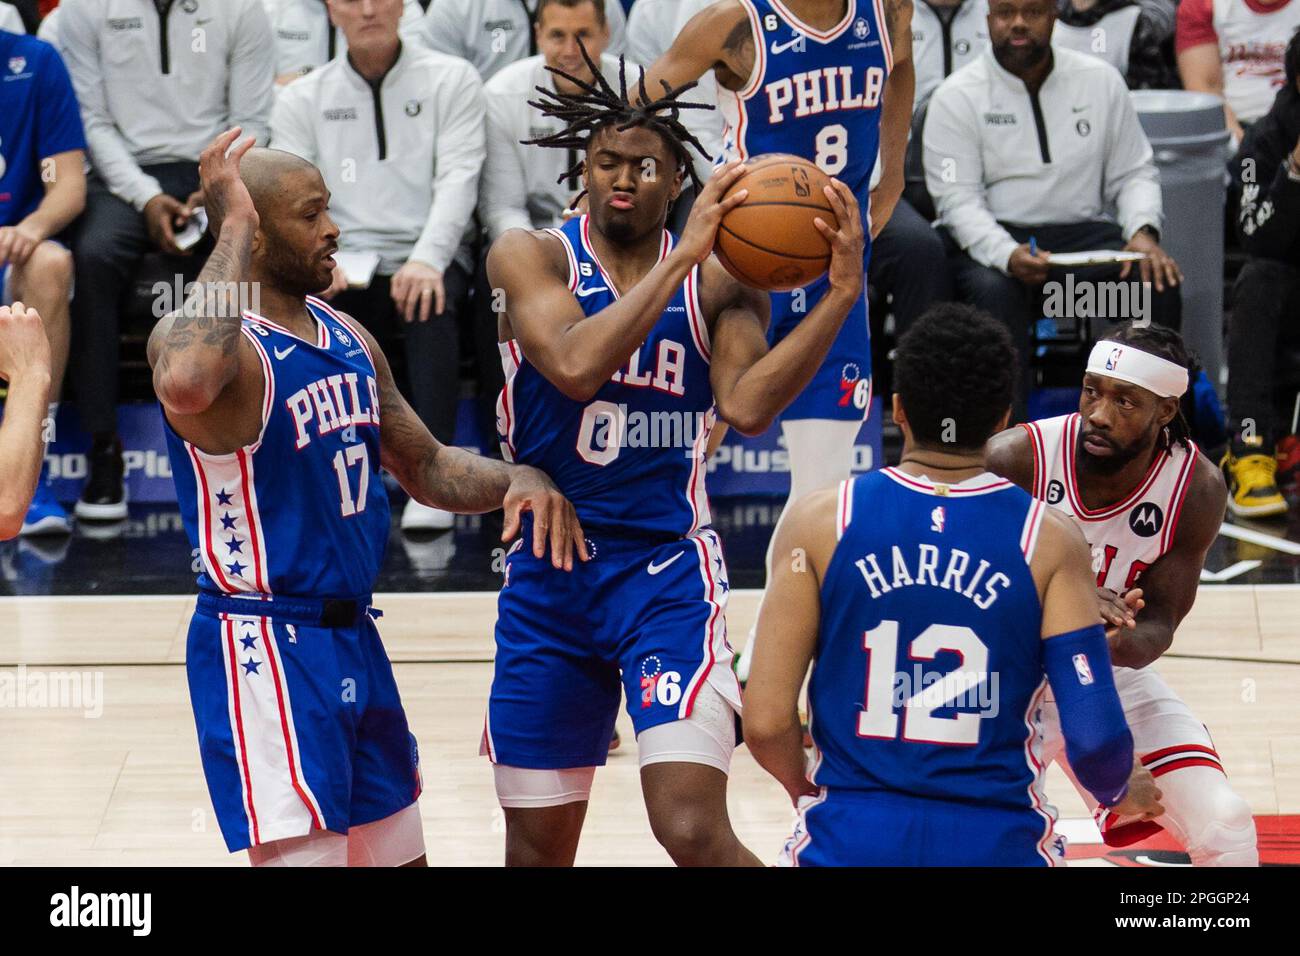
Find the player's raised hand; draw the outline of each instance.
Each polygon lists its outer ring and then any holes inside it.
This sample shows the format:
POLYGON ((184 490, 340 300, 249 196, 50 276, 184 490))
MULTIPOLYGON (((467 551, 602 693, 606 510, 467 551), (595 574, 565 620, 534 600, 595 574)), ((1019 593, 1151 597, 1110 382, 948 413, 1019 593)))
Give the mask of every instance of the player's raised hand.
POLYGON ((1141 762, 1140 758, 1135 757, 1133 770, 1129 779, 1128 790, 1124 799, 1110 809, 1118 818, 1130 818, 1126 822, 1133 822, 1137 820, 1152 820, 1164 814, 1165 810, 1160 801, 1163 795, 1150 772, 1141 762))
POLYGON ((240 160, 253 147, 255 140, 249 137, 235 145, 242 131, 240 127, 235 127, 219 135, 201 154, 199 164, 204 203, 214 235, 218 235, 226 222, 237 221, 247 223, 255 228, 259 221, 252 198, 240 175, 240 160))
POLYGON ((549 542, 553 567, 567 571, 572 569, 575 548, 582 562, 589 560, 585 537, 573 506, 543 472, 528 466, 516 466, 503 503, 505 517, 501 541, 509 542, 521 528, 523 511, 531 511, 533 515, 532 543, 534 556, 544 557, 549 542))
POLYGON ((820 217, 814 218, 814 225, 832 247, 832 258, 828 274, 831 287, 852 294, 855 299, 861 293, 865 268, 864 256, 865 242, 859 206, 852 190, 839 180, 833 178, 824 190, 837 220, 834 228, 820 217))
POLYGON ((680 237, 677 249, 697 263, 705 261, 713 250, 719 225, 727 212, 743 203, 749 194, 747 189, 738 190, 730 196, 726 196, 727 192, 749 169, 741 160, 720 169, 710 178, 698 195, 680 237))
POLYGON ((49 345, 42 320, 36 310, 25 306, 22 302, 16 301, 10 306, 0 306, 0 379, 12 383, 30 373, 40 373, 48 377, 51 363, 49 345))

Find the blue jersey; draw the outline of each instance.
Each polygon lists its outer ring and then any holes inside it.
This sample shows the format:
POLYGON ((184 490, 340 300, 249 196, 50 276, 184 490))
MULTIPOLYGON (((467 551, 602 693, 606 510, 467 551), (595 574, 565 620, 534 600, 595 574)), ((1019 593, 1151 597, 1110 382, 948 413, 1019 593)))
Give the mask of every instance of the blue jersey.
MULTIPOLYGON (((643 343, 589 402, 568 399, 530 363, 516 340, 500 344, 506 382, 498 403, 497 423, 505 459, 537 467, 547 474, 574 506, 584 527, 648 537, 683 537, 711 523, 705 484, 704 450, 715 417, 709 371, 709 336, 698 299, 698 267, 694 266, 643 343)), ((567 253, 570 289, 586 315, 600 313, 620 295, 594 252, 589 236, 589 218, 584 215, 548 232, 562 240, 567 253)), ((665 230, 661 246, 661 261, 673 247, 674 237, 665 230)))
POLYGON ((0 227, 15 225, 36 209, 45 193, 40 161, 63 152, 86 149, 86 144, 78 106, 66 67, 54 47, 36 37, 0 31, 0 227))
POLYGON ((939 485, 887 468, 841 484, 838 525, 839 537, 821 588, 822 618, 809 694, 812 737, 818 751, 812 782, 827 788, 1009 809, 1047 825, 1033 715, 1044 686, 1040 601, 1029 565, 1045 505, 1011 483, 986 473, 956 485, 939 485))
POLYGON ((740 92, 719 88, 719 107, 724 120, 722 163, 768 153, 787 153, 805 157, 853 189, 865 217, 868 209, 870 180, 877 158, 883 89, 892 61, 881 1, 847 0, 845 17, 829 31, 818 31, 799 21, 780 0, 740 0, 748 15, 755 44, 755 65, 749 81, 740 92))
POLYGON ((309 296, 306 305, 318 324, 314 341, 306 341, 262 317, 245 312, 242 331, 258 353, 264 373, 263 429, 253 444, 226 455, 207 454, 165 428, 182 521, 201 564, 199 587, 220 592, 345 599, 371 595, 389 533, 389 505, 380 473, 380 406, 374 365, 366 343, 324 303, 309 296))

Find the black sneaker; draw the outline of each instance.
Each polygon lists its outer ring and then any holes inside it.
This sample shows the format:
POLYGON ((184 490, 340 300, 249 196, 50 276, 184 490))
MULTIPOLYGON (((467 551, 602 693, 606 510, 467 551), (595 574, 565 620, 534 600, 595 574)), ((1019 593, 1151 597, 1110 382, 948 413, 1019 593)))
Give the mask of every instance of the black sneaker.
POLYGON ((123 478, 124 472, 121 439, 114 435, 108 442, 97 438, 88 456, 89 475, 82 494, 75 507, 75 513, 78 518, 91 521, 120 521, 128 516, 123 478))

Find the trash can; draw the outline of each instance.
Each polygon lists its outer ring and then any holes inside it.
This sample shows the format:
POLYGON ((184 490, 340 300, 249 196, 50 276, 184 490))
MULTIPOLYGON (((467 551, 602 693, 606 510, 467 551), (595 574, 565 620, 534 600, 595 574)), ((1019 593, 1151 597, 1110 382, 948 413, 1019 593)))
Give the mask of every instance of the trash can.
POLYGON ((1182 292, 1183 336, 1189 347, 1198 354, 1211 384, 1220 387, 1223 356, 1224 209, 1226 200, 1225 165, 1229 136, 1223 116, 1223 101, 1217 96, 1198 92, 1141 90, 1130 93, 1142 126, 1152 146, 1155 162, 1160 172, 1165 220, 1161 240, 1162 247, 1175 258, 1185 277, 1182 292))

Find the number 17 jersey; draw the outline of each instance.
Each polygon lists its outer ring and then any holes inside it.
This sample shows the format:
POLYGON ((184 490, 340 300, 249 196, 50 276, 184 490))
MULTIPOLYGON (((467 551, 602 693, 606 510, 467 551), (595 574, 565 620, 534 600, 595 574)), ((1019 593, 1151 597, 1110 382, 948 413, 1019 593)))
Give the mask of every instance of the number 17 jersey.
POLYGON ((755 66, 744 88, 738 92, 719 88, 719 106, 724 122, 722 163, 766 153, 789 153, 813 160, 824 172, 845 182, 853 190, 865 217, 868 206, 870 179, 877 158, 882 95, 893 60, 881 0, 847 0, 845 17, 828 31, 818 31, 799 20, 780 0, 739 0, 746 11, 755 43, 755 66))

